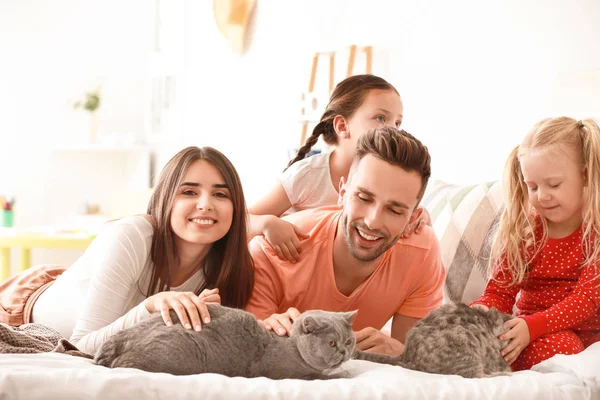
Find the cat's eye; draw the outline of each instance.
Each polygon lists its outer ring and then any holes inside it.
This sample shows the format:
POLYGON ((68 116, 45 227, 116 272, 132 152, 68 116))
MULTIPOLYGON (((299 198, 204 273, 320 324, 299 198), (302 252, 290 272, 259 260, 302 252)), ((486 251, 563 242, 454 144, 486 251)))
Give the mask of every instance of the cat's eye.
POLYGON ((330 340, 329 343, 330 347, 334 347, 336 346, 336 342, 334 340, 330 340))
POLYGON ((352 341, 353 340, 349 339, 345 342, 346 347, 347 346, 351 345, 352 341))

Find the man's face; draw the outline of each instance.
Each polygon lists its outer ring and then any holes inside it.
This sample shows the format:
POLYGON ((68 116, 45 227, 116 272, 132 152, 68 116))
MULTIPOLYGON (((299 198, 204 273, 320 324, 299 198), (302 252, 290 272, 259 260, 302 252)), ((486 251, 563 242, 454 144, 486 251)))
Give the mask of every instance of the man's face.
POLYGON ((348 248, 353 257, 364 262, 370 262, 375 260, 398 241, 407 225, 416 216, 413 212, 418 203, 418 196, 421 189, 421 176, 415 172, 407 172, 400 167, 392 165, 371 155, 367 155, 355 165, 349 181, 340 188, 340 198, 343 203, 342 226, 345 240, 348 248))

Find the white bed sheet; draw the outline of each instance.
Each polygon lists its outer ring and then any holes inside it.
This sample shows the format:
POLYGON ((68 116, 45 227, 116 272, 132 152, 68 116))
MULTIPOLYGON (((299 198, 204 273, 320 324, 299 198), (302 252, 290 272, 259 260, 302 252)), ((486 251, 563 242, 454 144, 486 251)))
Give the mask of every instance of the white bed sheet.
POLYGON ((314 381, 231 378, 214 374, 205 374, 193 376, 178 376, 150 373, 132 369, 109 369, 91 364, 91 360, 55 353, 33 354, 0 354, 0 399, 57 399, 64 400, 88 398, 101 399, 133 398, 138 399, 284 399, 441 399, 513 400, 526 399, 552 400, 557 399, 590 400, 600 400, 600 342, 578 355, 570 356, 556 356, 536 366, 533 370, 516 373, 512 375, 485 379, 465 379, 460 377, 427 374, 396 367, 355 360, 349 362, 344 366, 352 378, 324 381, 314 381))

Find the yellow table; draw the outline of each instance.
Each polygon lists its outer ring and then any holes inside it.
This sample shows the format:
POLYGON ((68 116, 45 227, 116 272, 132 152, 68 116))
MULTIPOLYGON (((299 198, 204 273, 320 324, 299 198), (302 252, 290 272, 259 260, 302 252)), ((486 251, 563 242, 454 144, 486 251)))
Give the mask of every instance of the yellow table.
POLYGON ((20 248, 20 254, 19 271, 23 271, 31 266, 31 248, 37 248, 74 249, 86 249, 95 237, 79 233, 43 233, 21 232, 11 229, 0 229, 0 282, 10 277, 11 248, 20 248))

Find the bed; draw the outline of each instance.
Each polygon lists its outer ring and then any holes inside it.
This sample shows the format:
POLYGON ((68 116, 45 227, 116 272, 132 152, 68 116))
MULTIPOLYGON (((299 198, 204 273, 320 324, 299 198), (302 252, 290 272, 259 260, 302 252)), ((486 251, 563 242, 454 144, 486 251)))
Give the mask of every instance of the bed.
POLYGON ((535 366, 533 370, 519 372, 512 375, 482 379, 465 379, 458 376, 447 376, 423 373, 392 366, 377 364, 365 361, 351 360, 343 366, 350 377, 345 379, 305 381, 295 380, 285 380, 277 381, 264 378, 231 378, 214 374, 206 374, 191 376, 176 376, 160 373, 150 373, 133 369, 110 369, 92 364, 92 360, 59 353, 17 354, 0 354, 0 399, 50 399, 64 400, 88 398, 105 399, 133 398, 138 399, 283 399, 452 399, 504 400, 531 399, 547 400, 562 399, 585 400, 600 400, 600 343, 596 343, 580 354, 570 356, 558 355, 535 366))
MULTIPOLYGON (((509 376, 481 379, 465 379, 458 376, 447 376, 427 374, 396 367, 355 360, 350 361, 343 366, 350 378, 324 381, 314 381, 231 378, 213 374, 180 377, 131 369, 107 369, 93 364, 91 360, 60 353, 18 354, 0 354, 0 399, 58 399, 63 400, 87 398, 102 399, 134 398, 139 399, 229 399, 238 398, 261 399, 434 399, 514 400, 527 399, 552 400, 557 399, 600 400, 600 343, 596 343, 580 354, 570 356, 558 355, 535 366, 532 370, 519 372, 509 376)), ((444 302, 460 301, 468 304, 482 294, 487 278, 485 265, 489 256, 489 242, 482 239, 488 237, 501 208, 501 188, 498 182, 483 183, 467 186, 459 186, 435 181, 428 189, 422 203, 430 212, 434 229, 440 241, 442 255, 447 274, 444 290, 444 302)))

